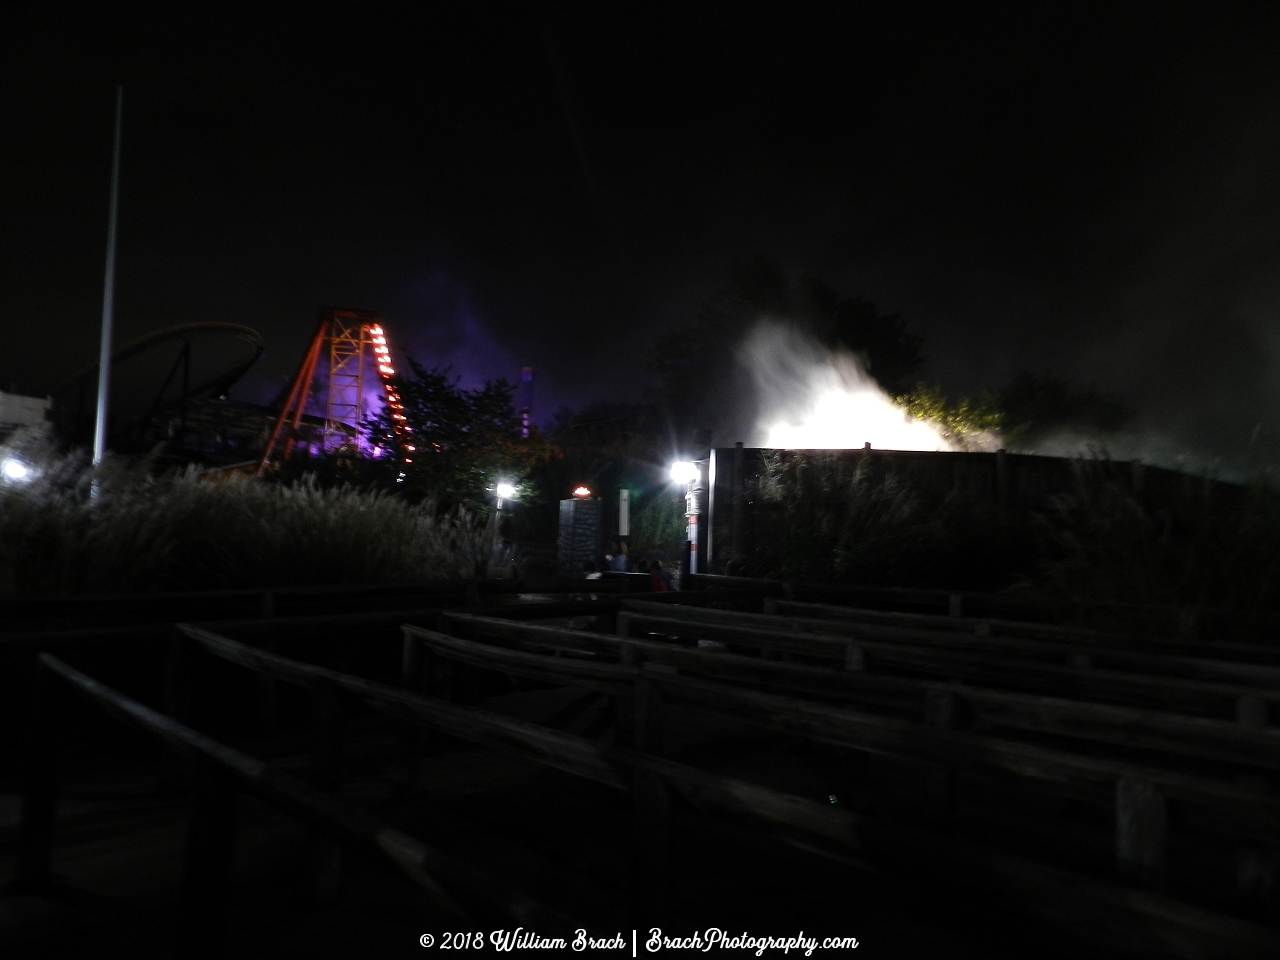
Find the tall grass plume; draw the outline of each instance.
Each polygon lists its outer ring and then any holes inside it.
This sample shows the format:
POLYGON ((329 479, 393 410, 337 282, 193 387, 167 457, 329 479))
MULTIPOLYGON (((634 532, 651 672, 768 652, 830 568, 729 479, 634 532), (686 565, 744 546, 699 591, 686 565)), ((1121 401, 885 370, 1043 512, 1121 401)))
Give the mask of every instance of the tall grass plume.
POLYGON ((405 582, 505 575, 511 565, 492 522, 462 508, 440 513, 431 501, 411 505, 388 493, 343 487, 325 489, 309 478, 286 485, 259 482, 243 476, 217 480, 203 479, 195 468, 155 475, 149 462, 109 462, 94 470, 82 452, 60 453, 44 433, 25 431, 0 444, 0 458, 20 461, 30 471, 24 480, 0 482, 0 595, 29 596, 275 586, 405 582))

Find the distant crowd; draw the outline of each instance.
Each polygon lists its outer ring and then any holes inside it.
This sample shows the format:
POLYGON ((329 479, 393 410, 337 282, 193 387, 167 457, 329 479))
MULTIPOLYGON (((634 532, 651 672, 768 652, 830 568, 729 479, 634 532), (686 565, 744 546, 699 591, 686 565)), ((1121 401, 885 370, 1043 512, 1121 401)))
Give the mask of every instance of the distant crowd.
POLYGON ((650 588, 652 592, 670 592, 676 589, 674 582, 663 566, 662 561, 656 558, 647 560, 642 559, 632 565, 630 561, 628 546, 625 540, 615 540, 610 543, 609 552, 604 555, 602 564, 590 560, 584 566, 586 580, 603 579, 603 571, 639 573, 647 574, 650 579, 650 588))

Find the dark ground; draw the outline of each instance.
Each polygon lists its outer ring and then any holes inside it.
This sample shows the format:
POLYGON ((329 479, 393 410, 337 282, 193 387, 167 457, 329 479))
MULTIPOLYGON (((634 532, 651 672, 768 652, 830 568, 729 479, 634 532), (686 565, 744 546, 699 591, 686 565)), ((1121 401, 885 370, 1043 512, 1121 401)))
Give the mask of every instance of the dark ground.
MULTIPOLYGON (((608 934, 633 929, 625 910, 629 800, 618 791, 486 750, 453 743, 430 751, 413 794, 392 800, 395 735, 381 723, 361 720, 348 734, 342 797, 433 845, 466 859, 608 934)), ((973 914, 963 900, 918 888, 860 865, 838 863, 728 823, 681 810, 676 820, 671 919, 665 930, 679 936, 716 926, 734 933, 858 937, 857 956, 887 958, 964 958, 1044 955, 1057 939, 998 919, 998 910, 973 914)), ((186 826, 187 798, 166 759, 147 749, 124 757, 85 748, 68 758, 53 867, 64 887, 53 899, 0 897, 0 957, 166 957, 186 826)), ((307 830, 255 799, 241 799, 228 956, 286 958, 423 956, 419 935, 459 931, 462 924, 439 911, 394 869, 368 858, 347 858, 337 902, 318 907, 309 899, 307 830)), ((815 797, 827 789, 821 771, 785 743, 730 749, 693 726, 668 732, 669 748, 725 772, 815 797)), ((571 691, 545 691, 489 698, 484 706, 542 722, 568 717, 560 726, 580 731, 602 721, 590 701, 571 691)), ((302 773, 306 763, 305 740, 284 735, 244 745, 247 751, 302 773)), ((12 876, 18 811, 17 797, 0 797, 0 879, 12 876)), ((505 924, 479 917, 469 929, 490 931, 505 924)), ((572 931, 545 930, 542 935, 572 937, 572 931)))

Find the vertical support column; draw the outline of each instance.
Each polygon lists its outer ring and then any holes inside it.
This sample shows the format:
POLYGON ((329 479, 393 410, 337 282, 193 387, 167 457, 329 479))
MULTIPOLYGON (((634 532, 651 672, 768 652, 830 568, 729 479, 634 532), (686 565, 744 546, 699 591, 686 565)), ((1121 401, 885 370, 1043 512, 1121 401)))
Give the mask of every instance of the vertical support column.
POLYGON ((1275 866, 1264 847, 1257 844, 1243 844, 1236 848, 1236 890, 1243 904, 1267 919, 1273 918, 1277 909, 1276 894, 1276 875, 1275 866))
POLYGON ((234 860, 234 845, 237 817, 237 794, 234 781, 212 761, 202 758, 194 765, 192 780, 192 812, 187 835, 179 897, 175 955, 184 958, 214 958, 223 954, 231 895, 231 877, 234 860))
POLYGON ((995 455, 996 477, 996 502, 1002 518, 1010 505, 1010 484, 1009 469, 1006 450, 1002 447, 997 450, 995 455))
POLYGON ((1237 698, 1235 711, 1237 722, 1247 726, 1256 727, 1267 727, 1269 720, 1269 711, 1267 702, 1261 697, 1247 695, 1237 698))
MULTIPOLYGON (((658 774, 637 767, 633 776, 633 816, 631 870, 631 910, 633 922, 639 926, 665 923, 669 909, 671 876, 670 862, 673 807, 670 789, 658 774)), ((635 748, 642 753, 660 754, 662 745, 662 701, 660 693, 651 681, 642 676, 635 685, 635 748)))
MULTIPOLYGON (((632 622, 634 614, 627 611, 619 611, 616 620, 616 632, 619 637, 627 638, 632 636, 632 622)), ((619 650, 619 659, 621 664, 635 666, 638 660, 636 649, 634 645, 629 643, 622 643, 619 650)))
POLYGON ((1131 774, 1117 781, 1116 800, 1116 833, 1117 871, 1120 876, 1145 886, 1158 889, 1163 885, 1167 834, 1166 800, 1153 783, 1131 774))
POLYGON ((1199 634, 1199 621, 1198 610, 1193 608, 1178 611, 1177 622, 1177 634, 1180 639, 1193 640, 1197 639, 1199 634))
MULTIPOLYGON (((342 711, 337 687, 330 680, 319 678, 311 681, 312 709, 312 733, 311 778, 317 787, 332 794, 340 784, 343 728, 342 711)), ((308 872, 308 892, 313 902, 320 905, 328 904, 337 899, 341 875, 342 848, 340 844, 323 835, 312 834, 310 848, 311 868, 308 872)))
MULTIPOLYGON (((924 783, 926 821, 934 829, 945 832, 950 830, 953 824, 956 806, 956 772, 948 766, 930 764, 926 769, 924 783)), ((925 697, 924 722, 926 727, 940 731, 948 731, 961 726, 964 704, 949 690, 928 690, 925 697)))
MULTIPOLYGON (((257 725, 259 733, 264 736, 271 736, 277 732, 278 716, 277 691, 277 682, 275 678, 265 673, 256 673, 255 678, 257 693, 256 699, 257 713, 257 725)), ((273 654, 276 650, 276 643, 274 638, 268 638, 263 644, 263 649, 273 654)))
POLYGON ((191 641, 177 629, 170 630, 167 650, 164 683, 164 710, 168 716, 180 723, 190 726, 191 701, 190 694, 190 670, 193 652, 191 648, 191 641))
MULTIPOLYGON (((732 562, 736 565, 741 564, 745 549, 743 523, 744 497, 744 451, 743 442, 735 442, 730 480, 731 507, 730 550, 732 562)), ((735 569, 727 572, 737 574, 739 570, 735 569)))
POLYGON ((60 747, 57 712, 51 702, 53 678, 33 654, 26 664, 30 697, 24 743, 24 780, 22 789, 17 858, 17 875, 13 887, 15 892, 38 892, 49 884, 52 847, 58 792, 58 756, 60 747))
MULTIPOLYGON (((411 792, 417 781, 424 738, 422 730, 415 725, 402 721, 398 726, 398 771, 393 793, 402 797, 411 792)), ((423 649, 422 642, 405 631, 402 641, 401 670, 401 685, 406 691, 430 694, 432 681, 431 672, 434 666, 433 660, 423 649)), ((440 616, 435 628, 441 632, 448 632, 448 620, 440 616)))

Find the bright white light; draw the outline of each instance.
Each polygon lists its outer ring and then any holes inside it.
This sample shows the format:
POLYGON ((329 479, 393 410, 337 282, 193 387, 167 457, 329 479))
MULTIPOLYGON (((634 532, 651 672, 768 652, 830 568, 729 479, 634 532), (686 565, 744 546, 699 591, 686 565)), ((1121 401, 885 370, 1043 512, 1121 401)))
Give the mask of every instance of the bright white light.
POLYGON ((15 459, 5 459, 0 466, 0 471, 7 480, 18 482, 24 481, 30 479, 30 470, 26 465, 15 459))
POLYGON ((499 498, 506 499, 514 499, 516 491, 515 486, 507 482, 499 482, 495 488, 496 493, 499 498))
POLYGON ((591 490, 585 486, 579 486, 574 489, 573 493, 574 497, 582 498, 591 497, 591 490))
POLYGON ((877 390, 865 388, 857 391, 841 388, 829 388, 811 393, 807 407, 799 411, 799 422, 776 421, 768 428, 766 446, 784 449, 836 449, 860 447, 869 442, 874 449, 903 450, 947 450, 951 447, 929 424, 912 419, 877 390))
POLYGON ((761 417, 758 425, 766 447, 789 449, 830 449, 859 448, 870 442, 872 449, 939 451, 952 450, 952 445, 931 425, 912 418, 889 398, 852 354, 831 351, 792 329, 773 323, 761 323, 741 350, 740 359, 751 369, 757 383, 761 417))
POLYGON ((691 483, 697 479, 699 475, 699 471, 697 465, 691 462, 684 461, 680 461, 672 464, 670 471, 671 479, 678 484, 686 484, 691 483))

